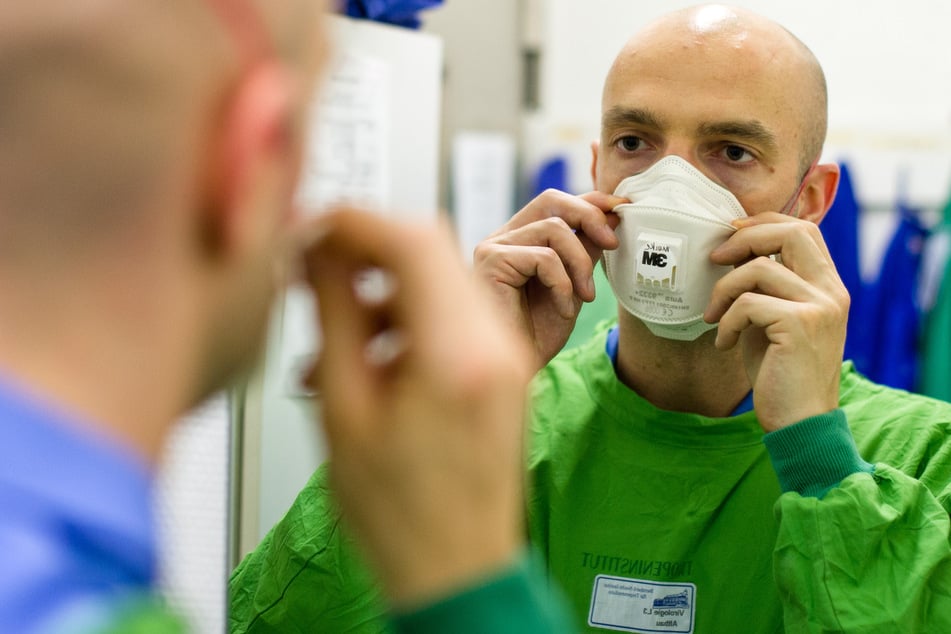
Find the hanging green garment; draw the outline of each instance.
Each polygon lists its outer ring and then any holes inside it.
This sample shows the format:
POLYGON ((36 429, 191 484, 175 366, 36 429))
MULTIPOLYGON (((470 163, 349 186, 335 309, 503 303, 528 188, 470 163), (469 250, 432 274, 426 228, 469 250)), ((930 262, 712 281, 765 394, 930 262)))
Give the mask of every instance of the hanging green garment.
POLYGON ((230 586, 229 631, 233 634, 387 633, 392 634, 568 634, 575 631, 560 596, 548 587, 543 563, 527 554, 507 570, 457 590, 453 595, 410 612, 394 613, 388 611, 382 592, 355 544, 341 524, 340 515, 327 484, 328 473, 325 465, 316 471, 283 520, 272 529, 255 551, 245 558, 231 576, 230 586))
MULTIPOLYGON (((951 257, 947 257, 937 296, 934 304, 926 316, 921 345, 921 365, 919 373, 919 392, 951 402, 951 257)), ((951 198, 944 207, 942 224, 932 233, 932 240, 937 240, 940 235, 951 242, 951 198)))
POLYGON ((594 301, 583 305, 578 316, 573 330, 563 349, 567 350, 587 342, 595 332, 598 325, 605 320, 617 318, 618 303, 602 266, 599 262, 595 267, 593 278, 595 286, 596 297, 594 301))

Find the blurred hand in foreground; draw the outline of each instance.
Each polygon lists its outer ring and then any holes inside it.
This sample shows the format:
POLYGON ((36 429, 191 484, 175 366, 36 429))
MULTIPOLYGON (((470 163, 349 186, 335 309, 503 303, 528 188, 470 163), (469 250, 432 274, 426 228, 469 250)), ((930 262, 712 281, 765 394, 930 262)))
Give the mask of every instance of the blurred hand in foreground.
POLYGON ((316 291, 324 343, 321 356, 308 381, 319 393, 331 454, 331 475, 343 512, 380 575, 390 599, 397 607, 431 600, 514 561, 523 540, 523 421, 527 385, 534 365, 529 347, 509 330, 463 264, 445 227, 408 226, 365 213, 347 210, 320 216, 308 229, 312 234, 304 255, 308 281, 316 291))

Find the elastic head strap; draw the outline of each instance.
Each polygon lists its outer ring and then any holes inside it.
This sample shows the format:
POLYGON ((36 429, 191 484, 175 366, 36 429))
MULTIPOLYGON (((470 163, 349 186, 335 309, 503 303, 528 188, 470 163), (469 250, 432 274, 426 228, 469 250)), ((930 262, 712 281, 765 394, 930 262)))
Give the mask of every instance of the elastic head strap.
POLYGON ((789 214, 793 206, 796 202, 805 188, 808 178, 814 171, 817 166, 821 156, 817 156, 813 161, 805 174, 802 178, 796 191, 783 207, 780 213, 789 214))

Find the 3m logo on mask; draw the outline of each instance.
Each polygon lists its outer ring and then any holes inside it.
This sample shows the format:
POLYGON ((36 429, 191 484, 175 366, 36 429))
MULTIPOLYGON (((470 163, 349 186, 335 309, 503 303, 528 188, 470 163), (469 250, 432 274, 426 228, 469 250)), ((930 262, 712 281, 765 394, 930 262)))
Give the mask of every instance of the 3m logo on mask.
POLYGON ((679 291, 683 285, 683 275, 678 270, 686 238, 685 236, 665 232, 652 231, 639 233, 636 242, 636 266, 635 275, 637 285, 672 291, 679 291))

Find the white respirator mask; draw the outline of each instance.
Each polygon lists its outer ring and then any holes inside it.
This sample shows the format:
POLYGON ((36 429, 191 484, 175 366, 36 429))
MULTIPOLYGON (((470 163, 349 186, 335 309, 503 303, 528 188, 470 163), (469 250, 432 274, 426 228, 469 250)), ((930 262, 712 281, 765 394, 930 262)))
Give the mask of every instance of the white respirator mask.
POLYGON ((748 216, 732 193, 712 181, 682 158, 671 155, 662 159, 645 171, 621 181, 614 194, 632 201, 614 208, 621 221, 616 231, 620 247, 603 255, 607 277, 620 304, 643 322, 654 335, 670 339, 692 341, 717 325, 704 322, 703 315, 717 281, 734 268, 710 263, 709 254, 736 231, 731 222, 748 216))

